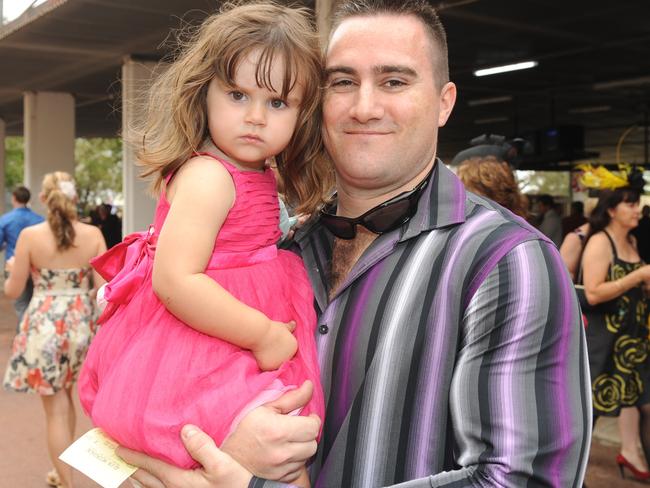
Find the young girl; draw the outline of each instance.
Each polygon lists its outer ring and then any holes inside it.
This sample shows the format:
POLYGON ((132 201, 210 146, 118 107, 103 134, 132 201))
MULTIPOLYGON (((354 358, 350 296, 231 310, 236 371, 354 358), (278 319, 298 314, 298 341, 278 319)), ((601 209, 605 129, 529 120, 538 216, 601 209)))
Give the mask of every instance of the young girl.
POLYGON ((313 398, 300 414, 325 414, 314 340, 315 317, 313 295, 301 260, 293 253, 277 250, 279 209, 275 178, 264 162, 275 155, 283 179, 285 196, 302 212, 311 212, 324 196, 330 172, 317 162, 320 149, 319 104, 320 60, 317 39, 305 11, 264 3, 227 8, 206 20, 193 39, 153 87, 143 148, 139 157, 148 174, 155 174, 160 196, 154 223, 147 232, 135 234, 92 263, 109 282, 104 290, 108 305, 100 319, 101 327, 91 347, 79 383, 80 401, 95 423, 121 444, 186 468, 195 465, 180 441, 180 428, 189 422, 202 428, 220 444, 248 411, 311 379, 316 387, 313 398))

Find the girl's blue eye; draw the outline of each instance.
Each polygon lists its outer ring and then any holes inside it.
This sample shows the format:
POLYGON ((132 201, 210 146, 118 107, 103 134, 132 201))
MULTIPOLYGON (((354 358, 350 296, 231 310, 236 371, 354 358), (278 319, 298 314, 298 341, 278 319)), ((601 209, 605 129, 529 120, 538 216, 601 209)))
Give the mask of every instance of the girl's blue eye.
POLYGON ((286 103, 283 100, 279 99, 275 99, 271 101, 271 106, 274 108, 278 109, 286 107, 286 103))

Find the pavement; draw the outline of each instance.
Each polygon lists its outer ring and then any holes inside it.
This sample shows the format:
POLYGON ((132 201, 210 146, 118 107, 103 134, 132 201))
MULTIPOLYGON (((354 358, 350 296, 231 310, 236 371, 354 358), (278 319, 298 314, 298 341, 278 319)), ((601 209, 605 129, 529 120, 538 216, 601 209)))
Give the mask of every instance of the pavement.
MULTIPOLYGON (((47 452, 45 437, 45 423, 40 400, 36 395, 8 392, 0 388, 0 477, 0 488, 45 488, 44 476, 51 467, 47 452)), ((640 482, 621 479, 615 461, 619 443, 616 419, 599 419, 594 435, 585 483, 590 488, 639 488, 640 482)), ((4 374, 4 369, 7 362, 15 330, 16 320, 11 302, 0 292, 0 374, 4 374)), ((76 435, 79 436, 91 428, 91 423, 82 413, 77 401, 78 422, 76 435)), ((90 488, 99 486, 82 474, 75 471, 74 488, 90 488)), ((123 484, 122 488, 131 487, 128 482, 123 484)))

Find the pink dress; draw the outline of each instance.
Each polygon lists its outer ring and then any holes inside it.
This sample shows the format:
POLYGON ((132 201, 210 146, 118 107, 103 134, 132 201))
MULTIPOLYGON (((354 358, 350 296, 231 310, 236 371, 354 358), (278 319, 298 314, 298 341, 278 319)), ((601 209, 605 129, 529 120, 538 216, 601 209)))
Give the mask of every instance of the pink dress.
POLYGON ((315 384, 314 396, 300 415, 315 413, 323 419, 324 403, 320 384, 314 336, 316 320, 312 291, 301 259, 293 253, 277 249, 279 208, 273 172, 242 171, 210 154, 232 175, 236 193, 235 202, 218 234, 211 258, 205 272, 239 300, 262 311, 271 319, 284 322, 296 321, 297 355, 275 371, 262 372, 250 352, 192 329, 166 309, 153 292, 151 278, 156 240, 170 207, 163 192, 156 209, 155 222, 148 232, 133 234, 91 263, 108 282, 105 293, 108 304, 99 320, 101 327, 91 345, 78 382, 81 404, 94 423, 122 445, 185 468, 195 466, 180 440, 180 428, 189 422, 203 429, 220 445, 244 413, 309 380, 315 384))

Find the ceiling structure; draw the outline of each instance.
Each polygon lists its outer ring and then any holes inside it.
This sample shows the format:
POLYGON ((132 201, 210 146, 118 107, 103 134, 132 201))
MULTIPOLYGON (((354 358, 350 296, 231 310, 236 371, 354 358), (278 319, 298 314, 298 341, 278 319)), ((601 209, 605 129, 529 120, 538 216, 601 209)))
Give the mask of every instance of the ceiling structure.
MULTIPOLYGON (((440 134, 439 154, 448 161, 474 137, 484 133, 526 136, 538 153, 525 159, 522 168, 553 169, 567 168, 567 160, 586 157, 614 164, 619 141, 622 161, 648 164, 648 123, 650 107, 650 8, 648 0, 605 1, 601 0, 575 0, 561 3, 544 0, 434 0, 448 33, 451 78, 459 87, 459 97, 450 121, 440 134), (535 68, 478 78, 473 73, 476 69, 530 60, 538 62, 535 68), (574 142, 584 132, 584 148, 574 142), (551 150, 559 144, 564 150, 551 150)), ((114 136, 120 132, 120 71, 125 55, 153 61, 162 58, 174 44, 170 32, 186 23, 195 23, 217 8, 219 0, 48 0, 0 29, 0 117, 6 121, 8 135, 22 135, 22 94, 26 91, 64 91, 74 94, 76 102, 76 130, 78 136, 114 136)), ((311 8, 315 2, 304 1, 311 8)))

